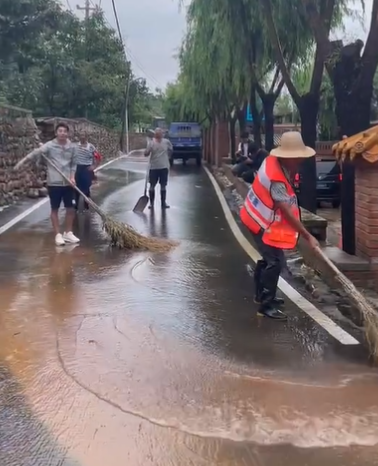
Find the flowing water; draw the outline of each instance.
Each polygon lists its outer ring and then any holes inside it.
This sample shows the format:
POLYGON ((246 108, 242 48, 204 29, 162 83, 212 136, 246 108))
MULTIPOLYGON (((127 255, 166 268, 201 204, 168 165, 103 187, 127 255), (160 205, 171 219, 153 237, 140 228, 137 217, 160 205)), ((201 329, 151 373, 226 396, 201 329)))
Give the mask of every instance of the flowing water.
POLYGON ((99 220, 92 216, 81 216, 76 229, 83 239, 81 246, 58 249, 51 242, 47 208, 43 208, 15 229, 2 235, 0 248, 0 466, 86 466, 183 465, 314 466, 323 463, 337 465, 378 465, 378 375, 367 364, 363 347, 344 348, 294 306, 287 302, 288 324, 283 324, 258 318, 253 304, 251 280, 246 271, 248 260, 235 241, 222 215, 218 201, 204 173, 191 167, 172 170, 168 197, 172 207, 165 215, 158 210, 138 216, 130 212, 142 189, 144 164, 119 162, 101 174, 97 197, 106 211, 146 233, 180 240, 179 248, 167 254, 128 253, 109 250, 101 232, 99 220))

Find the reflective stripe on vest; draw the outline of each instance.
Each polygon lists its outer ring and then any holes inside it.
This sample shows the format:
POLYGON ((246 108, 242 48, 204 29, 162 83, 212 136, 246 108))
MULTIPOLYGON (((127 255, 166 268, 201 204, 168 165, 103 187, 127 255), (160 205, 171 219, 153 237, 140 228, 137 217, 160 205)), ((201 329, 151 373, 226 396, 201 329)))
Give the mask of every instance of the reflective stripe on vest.
POLYGON ((248 213, 265 231, 274 220, 274 211, 265 205, 257 196, 252 186, 249 191, 244 205, 248 213))
POLYGON ((267 229, 274 219, 275 212, 274 209, 274 203, 270 195, 271 184, 271 180, 267 172, 268 164, 269 162, 267 157, 263 162, 247 195, 244 205, 248 213, 254 221, 258 223, 261 228, 267 229), (266 193, 265 199, 262 199, 262 196, 256 193, 255 188, 261 190, 266 193))

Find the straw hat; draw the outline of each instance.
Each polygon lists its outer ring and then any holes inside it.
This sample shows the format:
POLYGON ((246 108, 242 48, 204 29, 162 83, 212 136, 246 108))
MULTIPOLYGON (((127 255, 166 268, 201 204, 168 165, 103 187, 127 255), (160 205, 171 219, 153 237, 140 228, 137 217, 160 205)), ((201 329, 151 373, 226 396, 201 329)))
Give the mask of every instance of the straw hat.
POLYGON ((270 155, 280 158, 308 158, 314 156, 316 152, 315 150, 309 147, 305 146, 301 134, 297 131, 289 131, 282 134, 280 146, 270 151, 270 155))

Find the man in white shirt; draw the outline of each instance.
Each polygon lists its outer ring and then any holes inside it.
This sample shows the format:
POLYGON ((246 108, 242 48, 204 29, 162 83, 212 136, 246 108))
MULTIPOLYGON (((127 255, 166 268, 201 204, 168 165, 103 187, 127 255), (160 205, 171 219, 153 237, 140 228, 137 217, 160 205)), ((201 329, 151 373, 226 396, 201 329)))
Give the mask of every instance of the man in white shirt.
POLYGON ((150 156, 150 160, 149 181, 150 185, 149 194, 150 204, 149 208, 154 209, 155 193, 155 188, 158 183, 160 184, 161 204, 161 208, 164 210, 169 208, 169 206, 166 202, 166 187, 168 183, 169 166, 169 157, 173 149, 171 142, 167 139, 163 137, 163 130, 157 127, 154 134, 154 139, 148 143, 148 146, 144 154, 146 157, 150 156))

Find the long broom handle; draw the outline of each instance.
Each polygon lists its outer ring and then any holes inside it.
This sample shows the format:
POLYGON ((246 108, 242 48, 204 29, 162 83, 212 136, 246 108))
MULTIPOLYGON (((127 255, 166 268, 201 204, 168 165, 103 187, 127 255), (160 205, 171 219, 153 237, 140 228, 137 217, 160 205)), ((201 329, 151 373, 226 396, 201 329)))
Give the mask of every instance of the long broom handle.
POLYGON ((64 174, 61 169, 60 169, 47 157, 43 154, 42 155, 42 156, 51 167, 55 169, 70 186, 76 190, 93 209, 94 210, 102 217, 103 217, 103 213, 99 208, 93 201, 93 200, 89 198, 78 188, 76 184, 72 183, 72 182, 69 177, 64 174))
POLYGON ((149 176, 150 168, 150 157, 148 163, 148 165, 147 166, 145 179, 144 196, 148 195, 147 194, 147 188, 149 176))
MULTIPOLYGON (((148 159, 148 165, 147 165, 145 181, 144 196, 148 195, 147 194, 147 189, 149 174, 151 163, 151 154, 148 159)), ((147 145, 149 144, 149 140, 152 138, 147 137, 147 145)))

